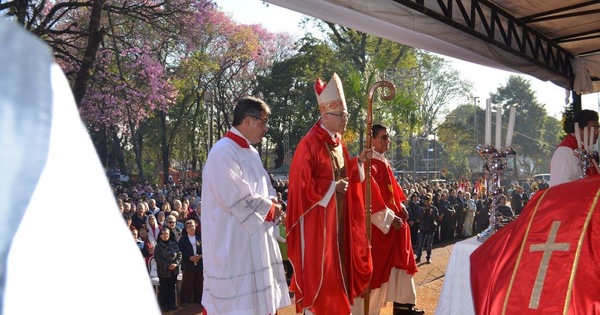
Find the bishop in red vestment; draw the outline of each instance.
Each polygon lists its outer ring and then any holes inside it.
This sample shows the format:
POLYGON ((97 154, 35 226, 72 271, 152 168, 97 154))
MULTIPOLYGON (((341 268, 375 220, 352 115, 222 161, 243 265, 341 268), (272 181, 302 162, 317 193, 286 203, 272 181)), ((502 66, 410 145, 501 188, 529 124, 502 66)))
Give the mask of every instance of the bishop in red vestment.
MULTIPOLYGON (((321 117, 300 142, 295 152, 290 170, 288 195, 287 228, 288 256, 294 270, 290 289, 295 293, 297 313, 304 311, 319 315, 331 314, 340 315, 349 315, 354 298, 363 293, 371 276, 372 267, 366 233, 363 196, 360 174, 364 179, 364 173, 360 171, 357 159, 350 159, 347 149, 341 138, 348 120, 348 115, 340 79, 335 75, 326 86, 319 79, 315 88, 320 109, 321 117)), ((369 150, 361 152, 359 159, 364 162, 369 150)))
POLYGON ((535 194, 517 219, 497 232, 478 248, 471 256, 471 283, 476 314, 600 314, 600 232, 600 176, 596 176, 561 184, 535 194))

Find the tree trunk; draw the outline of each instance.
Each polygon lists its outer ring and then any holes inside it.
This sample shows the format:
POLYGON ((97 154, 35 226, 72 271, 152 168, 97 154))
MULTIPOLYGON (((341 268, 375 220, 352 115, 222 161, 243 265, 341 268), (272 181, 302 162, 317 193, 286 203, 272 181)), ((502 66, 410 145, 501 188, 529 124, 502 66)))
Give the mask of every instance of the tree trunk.
POLYGON ((107 131, 106 127, 102 127, 96 132, 89 132, 91 138, 99 158, 103 167, 110 166, 109 159, 109 154, 107 136, 107 131))
POLYGON ((123 152, 123 148, 121 144, 121 140, 118 136, 116 131, 114 127, 112 127, 111 130, 111 134, 113 141, 113 155, 114 155, 120 170, 121 174, 125 175, 129 175, 123 152))
POLYGON ((81 102, 86 92, 87 83, 89 82, 91 70, 95 62, 97 52, 100 44, 105 33, 105 31, 101 24, 102 11, 106 0, 94 0, 93 3, 88 30, 89 36, 87 45, 82 63, 75 80, 73 87, 73 94, 78 107, 79 109, 81 106, 81 102))
POLYGON ((141 126, 136 133, 135 131, 133 138, 132 139, 134 144, 134 148, 136 163, 138 170, 138 182, 142 182, 145 178, 142 163, 142 156, 143 136, 141 130, 140 132, 141 126))

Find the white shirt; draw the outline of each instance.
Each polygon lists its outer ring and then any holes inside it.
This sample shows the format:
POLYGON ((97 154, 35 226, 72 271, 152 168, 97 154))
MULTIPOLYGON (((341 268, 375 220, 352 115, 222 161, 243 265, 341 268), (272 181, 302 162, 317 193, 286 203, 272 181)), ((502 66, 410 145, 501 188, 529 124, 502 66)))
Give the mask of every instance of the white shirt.
POLYGON ((188 233, 188 238, 190 243, 192 246, 194 256, 197 255, 197 248, 196 243, 197 241, 195 235, 189 235, 188 233))

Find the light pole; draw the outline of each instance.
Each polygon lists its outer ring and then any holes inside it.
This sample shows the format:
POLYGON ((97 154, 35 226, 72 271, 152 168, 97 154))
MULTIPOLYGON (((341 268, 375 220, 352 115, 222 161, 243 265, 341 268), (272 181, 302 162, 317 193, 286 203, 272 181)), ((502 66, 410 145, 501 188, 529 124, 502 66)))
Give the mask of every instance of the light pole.
POLYGON ((413 154, 413 181, 415 181, 415 183, 417 178, 416 167, 416 144, 417 136, 414 136, 413 139, 413 144, 412 148, 413 154))
POLYGON ((477 140, 477 109, 479 102, 479 97, 474 97, 474 146, 476 146, 478 145, 477 140))
POLYGON ((212 147, 213 143, 213 137, 212 132, 213 134, 212 124, 213 120, 212 113, 212 106, 211 102, 212 98, 212 91, 206 90, 205 89, 204 95, 204 99, 206 106, 207 123, 208 131, 207 151, 207 155, 209 151, 212 147))

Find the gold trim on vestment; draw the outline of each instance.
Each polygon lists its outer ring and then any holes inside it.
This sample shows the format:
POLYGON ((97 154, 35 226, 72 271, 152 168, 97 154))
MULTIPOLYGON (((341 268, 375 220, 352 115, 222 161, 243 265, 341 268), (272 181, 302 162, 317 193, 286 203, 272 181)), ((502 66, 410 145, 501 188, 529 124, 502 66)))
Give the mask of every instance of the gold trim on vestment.
POLYGON ((594 212, 596 208, 597 203, 600 196, 600 188, 597 192, 590 209, 588 209, 588 214, 585 221, 577 246, 574 263, 572 269, 569 281, 567 294, 565 300, 563 314, 567 314, 568 309, 571 299, 572 291, 578 264, 580 257, 584 239, 591 220, 594 212))
MULTIPOLYGON (((596 193, 596 194, 589 210, 580 235, 570 276, 562 314, 564 315, 568 314, 568 310, 571 300, 573 285, 578 265, 585 236, 600 196, 600 188, 596 193)), ((539 206, 546 196, 547 192, 551 190, 551 188, 545 190, 535 206, 533 213, 530 219, 523 239, 521 245, 517 259, 509 284, 506 296, 505 296, 501 314, 505 315, 508 304, 509 296, 510 296, 519 267, 531 227, 537 213, 539 206)))
POLYGON ((525 246, 526 241, 529 234, 532 223, 539 208, 540 203, 543 201, 547 193, 551 189, 546 189, 543 194, 538 200, 533 211, 533 213, 530 219, 523 239, 520 248, 512 275, 509 284, 502 308, 501 314, 504 315, 506 314, 506 309, 508 304, 508 300, 513 287, 514 282, 516 278, 516 274, 522 257, 525 246))

